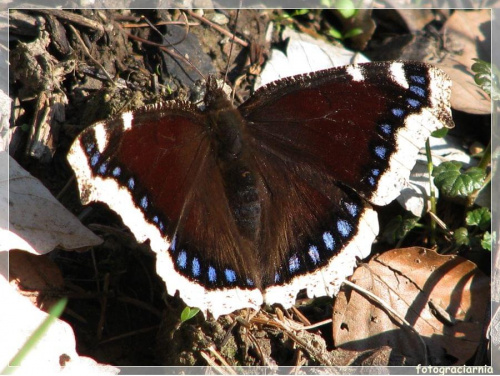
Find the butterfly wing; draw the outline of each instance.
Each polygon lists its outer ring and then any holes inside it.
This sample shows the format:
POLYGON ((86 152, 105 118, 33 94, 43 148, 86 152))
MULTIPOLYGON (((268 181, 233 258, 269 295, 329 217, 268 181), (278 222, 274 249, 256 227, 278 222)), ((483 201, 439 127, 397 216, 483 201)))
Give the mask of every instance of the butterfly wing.
POLYGON ((206 116, 194 106, 183 102, 168 102, 123 115, 119 118, 103 123, 97 123, 83 131, 71 148, 68 159, 76 174, 83 203, 101 201, 117 212, 139 241, 149 240, 151 247, 157 254, 157 268, 166 281, 169 294, 174 295, 177 290, 188 305, 210 310, 215 316, 233 311, 241 307, 259 307, 262 302, 262 293, 253 286, 247 272, 255 269, 249 264, 250 258, 243 252, 233 252, 243 248, 224 193, 224 183, 212 152, 210 139, 207 135, 206 116))
POLYGON ((342 279, 351 273, 357 256, 363 257, 369 254, 370 246, 378 231, 376 217, 369 205, 357 195, 374 204, 385 205, 397 197, 415 163, 417 152, 434 129, 453 126, 449 105, 450 80, 440 70, 421 63, 383 62, 341 67, 283 79, 258 90, 250 99, 238 108, 247 122, 247 139, 251 145, 256 167, 261 177, 264 205, 263 216, 270 233, 275 234, 262 240, 261 249, 272 249, 273 258, 268 260, 266 301, 291 305, 299 289, 307 288, 309 295, 319 295, 338 290, 342 279))

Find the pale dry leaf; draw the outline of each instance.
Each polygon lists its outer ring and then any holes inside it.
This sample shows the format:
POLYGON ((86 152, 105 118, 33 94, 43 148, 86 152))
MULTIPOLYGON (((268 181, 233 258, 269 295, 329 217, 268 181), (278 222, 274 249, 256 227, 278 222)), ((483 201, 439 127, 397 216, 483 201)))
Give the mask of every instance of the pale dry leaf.
MULTIPOLYGON (((95 361, 80 357, 75 350, 75 339, 73 330, 67 323, 61 320, 56 320, 38 343, 28 354, 20 366, 15 371, 16 375, 56 375, 61 374, 68 375, 72 374, 77 375, 107 375, 116 374, 120 371, 114 367, 106 365, 99 365, 95 361)), ((47 316, 47 313, 43 312, 37 308, 26 298, 19 295, 12 287, 4 277, 0 276, 0 294, 2 301, 0 305, 0 332, 2 336, 0 343, 0 369, 4 369, 34 331, 47 316)))
MULTIPOLYGON (((356 284, 372 292, 406 319, 425 342, 432 364, 463 364, 474 355, 482 335, 484 319, 489 299, 489 279, 471 262, 459 256, 442 256, 431 250, 418 247, 391 250, 373 259, 366 265, 359 267, 351 278, 356 284)), ((344 349, 362 351, 388 345, 395 349, 404 356, 415 358, 421 364, 424 360, 423 345, 415 332, 403 327, 379 305, 349 289, 340 293, 335 302, 333 321, 334 344, 344 349)))
POLYGON ((26 241, 36 253, 43 254, 52 251, 55 247, 59 246, 65 249, 79 249, 100 244, 102 240, 81 224, 79 220, 55 199, 49 191, 35 178, 23 169, 14 159, 10 158, 9 163, 9 198, 4 196, 6 181, 0 181, 0 202, 5 203, 8 199, 10 230, 26 241))

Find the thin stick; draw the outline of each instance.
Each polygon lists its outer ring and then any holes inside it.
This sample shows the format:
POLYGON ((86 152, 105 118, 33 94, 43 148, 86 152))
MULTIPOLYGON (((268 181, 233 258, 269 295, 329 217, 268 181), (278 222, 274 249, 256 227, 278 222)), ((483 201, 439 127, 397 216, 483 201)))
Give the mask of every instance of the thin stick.
POLYGON ((212 27, 221 33, 231 38, 235 37, 234 38, 234 41, 244 47, 248 47, 249 43, 235 36, 230 32, 226 30, 218 25, 212 22, 190 10, 185 10, 189 15, 212 27))
POLYGON ((402 324, 409 329, 415 334, 422 344, 424 353, 425 365, 429 364, 428 363, 427 352, 427 347, 423 339, 413 326, 403 317, 396 311, 385 302, 377 296, 371 292, 345 279, 343 283, 351 287, 351 288, 364 295, 367 296, 376 302, 383 308, 387 311, 391 313, 395 318, 399 319, 402 324))
POLYGON ((73 26, 74 25, 69 25, 70 28, 73 32, 77 38, 82 47, 82 48, 85 53, 99 69, 101 69, 104 73, 113 86, 118 86, 116 82, 114 80, 102 65, 91 55, 89 50, 87 48, 79 33, 73 26))

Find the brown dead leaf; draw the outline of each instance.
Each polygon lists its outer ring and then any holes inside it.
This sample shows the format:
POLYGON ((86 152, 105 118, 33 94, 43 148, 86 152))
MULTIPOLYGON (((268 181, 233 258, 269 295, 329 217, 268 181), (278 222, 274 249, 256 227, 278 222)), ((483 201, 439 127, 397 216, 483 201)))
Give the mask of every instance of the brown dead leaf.
POLYGON ((451 104, 454 109, 474 114, 489 114, 491 110, 491 98, 475 84, 471 67, 474 62, 473 58, 479 58, 487 61, 491 61, 491 9, 469 11, 465 10, 456 10, 445 24, 447 39, 445 43, 446 49, 452 53, 447 54, 441 62, 437 65, 445 71, 451 78, 453 82, 452 89, 451 104))
POLYGON ((64 279, 58 267, 48 256, 42 255, 34 255, 28 252, 19 250, 13 250, 9 252, 9 282, 17 287, 21 294, 26 296, 39 308, 46 311, 61 298, 59 292, 64 286, 64 279))
MULTIPOLYGON (((396 249, 385 253, 373 259, 367 264, 357 269, 351 279, 358 285, 375 294, 406 319, 425 342, 430 364, 463 364, 472 357, 477 348, 483 332, 483 323, 489 299, 489 279, 471 262, 459 256, 442 256, 431 250, 419 247, 396 249)), ((396 350, 405 357, 417 359, 420 364, 424 362, 423 344, 415 333, 400 325, 398 320, 387 314, 385 309, 354 291, 344 289, 337 297, 334 308, 333 321, 333 337, 336 346, 348 350, 364 351, 387 345, 396 350)))

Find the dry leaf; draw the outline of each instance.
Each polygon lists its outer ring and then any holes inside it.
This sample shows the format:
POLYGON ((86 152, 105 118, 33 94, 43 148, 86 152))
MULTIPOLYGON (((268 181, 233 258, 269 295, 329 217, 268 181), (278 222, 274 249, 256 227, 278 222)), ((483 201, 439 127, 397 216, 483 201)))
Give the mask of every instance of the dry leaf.
POLYGON ((451 78, 453 82, 452 89, 451 104, 454 109, 474 114, 491 114, 491 98, 475 84, 471 67, 474 62, 472 58, 480 58, 487 61, 491 60, 491 9, 484 9, 474 11, 456 10, 446 23, 447 36, 446 49, 457 52, 447 54, 441 62, 437 65, 445 71, 451 78))
MULTIPOLYGON (((375 294, 406 319, 426 343, 431 364, 463 364, 474 355, 483 332, 483 324, 489 299, 489 278, 479 271, 475 264, 459 256, 442 256, 431 250, 418 247, 395 249, 373 259, 367 264, 357 269, 351 279, 355 283, 375 294)), ((406 357, 416 359, 419 364, 424 362, 423 344, 415 332, 403 327, 379 305, 350 289, 344 290, 338 295, 335 304, 333 318, 333 333, 335 345, 347 350, 364 351, 388 345, 406 357)))
POLYGON ((36 306, 47 312, 60 298, 59 292, 63 289, 65 283, 61 272, 56 264, 48 257, 44 255, 34 255, 28 252, 19 250, 13 250, 9 252, 9 282, 17 287, 21 294, 29 298, 36 306))
MULTIPOLYGON (((8 201, 10 230, 15 233, 30 245, 37 253, 42 254, 52 251, 55 247, 60 246, 65 249, 77 249, 100 244, 102 240, 81 224, 79 220, 55 199, 49 191, 36 179, 23 169, 14 159, 9 158, 9 183, 8 198, 3 195, 7 193, 5 186, 7 181, 0 181, 0 204, 8 201)), ((0 249, 5 248, 2 240, 0 238, 0 249)))

